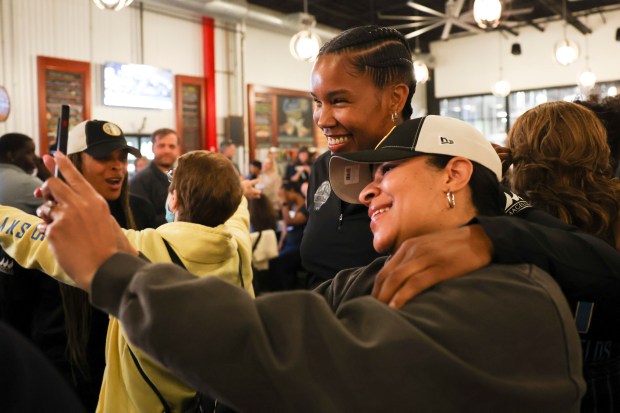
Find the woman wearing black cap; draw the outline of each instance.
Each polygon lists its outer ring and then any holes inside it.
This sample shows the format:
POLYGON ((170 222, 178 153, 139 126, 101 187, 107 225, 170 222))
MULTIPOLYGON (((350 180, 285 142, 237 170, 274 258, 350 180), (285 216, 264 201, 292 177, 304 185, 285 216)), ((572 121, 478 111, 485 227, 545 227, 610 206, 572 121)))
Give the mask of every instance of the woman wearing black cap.
MULTIPOLYGON (((140 158, 139 150, 128 145, 121 129, 114 123, 97 120, 89 120, 76 125, 69 133, 67 145, 67 156, 87 180, 108 203, 111 213, 122 228, 133 229, 155 228, 155 212, 151 204, 146 200, 129 193, 127 165, 128 153, 140 158)), ((59 282, 64 312, 70 361, 73 370, 72 375, 74 385, 83 402, 88 409, 94 411, 98 401, 105 364, 105 343, 108 326, 108 316, 90 306, 87 295, 79 289, 59 282)))
MULTIPOLYGON (((217 276, 243 288, 252 295, 251 244, 249 233, 249 214, 239 181, 238 173, 225 155, 204 151, 192 151, 180 157, 176 168, 169 173, 170 182, 166 218, 169 222, 156 228, 143 231, 123 230, 128 241, 154 262, 176 262, 198 276, 217 276)), ((159 364, 148 357, 127 341, 117 319, 111 318, 106 338, 99 338, 91 333, 88 344, 105 346, 106 366, 96 411, 113 413, 122 412, 185 411, 200 400, 207 400, 197 396, 195 391, 159 364)), ((12 208, 0 206, 0 225, 19 227, 19 232, 0 232, 1 244, 16 261, 31 268, 39 268, 57 280, 75 285, 62 271, 47 244, 48 239, 35 229, 41 220, 12 208)), ((113 154, 107 163, 118 164, 117 154, 113 154)), ((93 162, 86 153, 80 153, 84 161, 93 162)), ((89 165, 104 172, 111 169, 95 165, 89 165)), ((52 208, 47 202, 43 207, 52 208)), ((93 220, 101 219, 94 214, 93 220)), ((85 206, 86 213, 92 212, 85 206)), ((107 182, 99 180, 98 185, 107 182)), ((95 189, 100 196, 101 189, 95 189)), ((92 243, 98 245, 98 239, 92 243)))

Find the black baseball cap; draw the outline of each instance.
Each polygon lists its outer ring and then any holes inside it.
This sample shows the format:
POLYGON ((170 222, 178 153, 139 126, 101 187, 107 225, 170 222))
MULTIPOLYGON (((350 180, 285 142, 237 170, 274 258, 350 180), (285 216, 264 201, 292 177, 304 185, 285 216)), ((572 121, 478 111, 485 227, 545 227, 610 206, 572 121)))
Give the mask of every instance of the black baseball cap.
POLYGON ((430 115, 425 117, 408 120, 393 128, 379 143, 374 150, 366 150, 344 154, 332 155, 329 166, 329 179, 333 190, 339 198, 349 203, 359 204, 358 197, 360 193, 373 178, 370 168, 361 166, 406 159, 418 156, 432 154, 456 156, 462 156, 487 168, 493 172, 500 182, 502 175, 502 169, 499 157, 489 141, 483 136, 481 132, 469 123, 456 119, 443 116, 430 115))
POLYGON ((67 154, 85 152, 95 158, 101 158, 107 156, 113 152, 120 149, 125 149, 131 154, 138 158, 142 156, 140 152, 137 148, 128 145, 122 130, 118 125, 110 122, 98 120, 88 120, 82 122, 74 127, 69 133, 67 147, 67 154))

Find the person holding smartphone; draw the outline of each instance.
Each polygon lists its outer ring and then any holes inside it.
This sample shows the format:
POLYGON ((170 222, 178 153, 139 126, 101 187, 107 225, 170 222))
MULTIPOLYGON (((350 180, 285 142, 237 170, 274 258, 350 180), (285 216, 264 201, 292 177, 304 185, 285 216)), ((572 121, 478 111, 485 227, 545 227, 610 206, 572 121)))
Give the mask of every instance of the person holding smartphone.
MULTIPOLYGON (((167 223, 157 228, 140 231, 125 229, 120 236, 154 262, 174 262, 201 277, 217 276, 234 285, 249 296, 253 296, 251 263, 252 251, 249 230, 249 213, 238 174, 225 155, 203 151, 193 151, 180 156, 177 167, 169 171, 167 178, 170 184, 165 206, 167 223)), ((102 336, 91 334, 89 341, 94 346, 105 348, 106 366, 99 394, 98 411, 111 413, 124 412, 150 412, 168 410, 189 411, 203 399, 195 390, 129 342, 117 319, 112 317, 102 336)), ((0 233, 0 244, 21 265, 40 269, 63 283, 63 287, 79 291, 72 280, 63 272, 49 248, 48 239, 35 229, 41 221, 37 217, 25 214, 13 208, 0 206, 0 224, 14 225, 19 230, 0 233)), ((108 181, 92 179, 88 181, 100 196, 104 192, 100 186, 108 181)), ((109 136, 105 139, 121 146, 120 137, 109 136)), ((75 135, 69 134, 69 151, 73 149, 72 139, 75 135)), ((113 130, 108 126, 104 126, 96 131, 113 130)), ((113 158, 109 161, 111 165, 120 163, 113 158)), ((114 189, 115 182, 110 182, 110 189, 114 189)), ((110 220, 109 225, 119 226, 110 220)), ((83 172, 85 178, 91 176, 83 172)))
MULTIPOLYGON (((51 179, 44 192, 55 200, 54 207, 41 211, 48 225, 44 228, 59 261, 78 285, 90 292, 94 304, 119 317, 129 338, 194 386, 242 411, 347 412, 370 411, 408 412, 413 410, 440 412, 578 412, 585 388, 581 370, 581 347, 571 311, 558 285, 547 273, 532 265, 488 265, 463 277, 446 281, 423 293, 400 309, 391 308, 369 296, 378 272, 388 260, 382 256, 366 266, 343 271, 314 292, 301 291, 270 294, 254 299, 217 278, 197 278, 173 265, 147 263, 135 250, 118 242, 116 232, 102 219, 97 227, 84 232, 85 209, 105 217, 105 207, 62 157, 58 159, 70 185, 51 179), (77 260, 69 253, 79 244, 90 245, 97 238, 100 248, 84 247, 85 259, 77 260), (185 326, 169 315, 172 310, 194 320, 198 328, 185 326)), ((476 216, 503 214, 504 196, 499 184, 502 164, 489 142, 471 124, 437 115, 407 121, 393 129, 378 148, 333 157, 330 164, 330 181, 339 198, 368 207, 375 250, 392 254, 408 239, 458 228, 474 231, 476 216), (442 146, 440 137, 452 143, 442 146)))

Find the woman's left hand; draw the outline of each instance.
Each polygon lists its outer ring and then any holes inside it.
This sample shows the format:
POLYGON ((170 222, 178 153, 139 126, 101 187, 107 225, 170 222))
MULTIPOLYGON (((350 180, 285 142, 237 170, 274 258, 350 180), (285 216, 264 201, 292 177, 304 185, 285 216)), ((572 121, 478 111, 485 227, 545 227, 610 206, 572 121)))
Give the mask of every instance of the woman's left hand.
POLYGON ((377 275, 373 289, 372 296, 394 308, 400 308, 408 301, 425 290, 443 281, 462 276, 487 265, 491 262, 492 252, 492 243, 480 225, 470 225, 447 231, 438 232, 406 240, 386 263, 381 271, 377 275))

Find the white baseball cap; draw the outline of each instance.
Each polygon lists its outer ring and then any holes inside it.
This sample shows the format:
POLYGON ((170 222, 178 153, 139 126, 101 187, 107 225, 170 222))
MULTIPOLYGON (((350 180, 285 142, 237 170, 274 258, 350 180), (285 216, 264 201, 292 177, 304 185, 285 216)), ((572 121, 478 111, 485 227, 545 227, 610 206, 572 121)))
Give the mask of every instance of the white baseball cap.
POLYGON ((487 168, 493 172, 500 182, 502 175, 502 168, 500 159, 490 142, 484 137, 480 131, 468 123, 457 119, 442 116, 430 115, 425 117, 408 120, 392 129, 373 150, 366 150, 344 154, 332 155, 329 166, 329 180, 334 191, 339 198, 349 203, 360 204, 358 197, 360 193, 372 179, 371 168, 364 165, 381 163, 412 158, 417 156, 433 154, 456 156, 462 156, 487 168))

